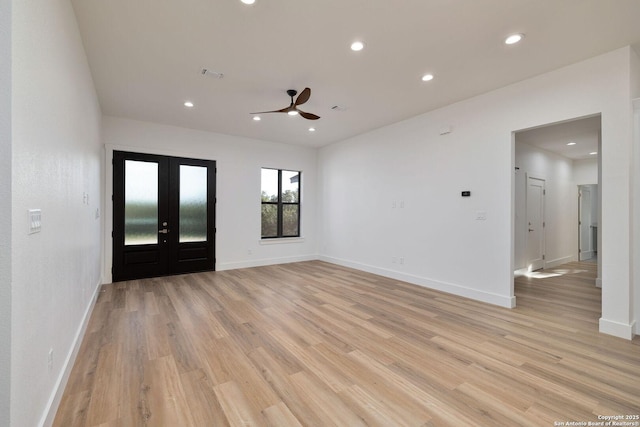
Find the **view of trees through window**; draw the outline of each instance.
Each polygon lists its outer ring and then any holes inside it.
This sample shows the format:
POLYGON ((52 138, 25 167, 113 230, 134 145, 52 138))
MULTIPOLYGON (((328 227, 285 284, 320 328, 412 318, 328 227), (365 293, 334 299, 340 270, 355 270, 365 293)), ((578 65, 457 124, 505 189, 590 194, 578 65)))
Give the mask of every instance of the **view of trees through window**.
POLYGON ((261 210, 262 238, 293 237, 300 237, 300 184, 301 172, 285 170, 263 168, 261 178, 261 210))

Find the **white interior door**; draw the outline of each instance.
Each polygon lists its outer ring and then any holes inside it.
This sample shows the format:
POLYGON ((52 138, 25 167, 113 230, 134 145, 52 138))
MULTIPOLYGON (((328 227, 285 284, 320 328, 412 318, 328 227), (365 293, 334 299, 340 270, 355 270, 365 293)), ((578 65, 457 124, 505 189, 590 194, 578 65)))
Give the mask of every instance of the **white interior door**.
POLYGON ((515 199, 514 250, 514 269, 517 270, 525 269, 527 266, 526 262, 527 258, 526 250, 527 232, 526 201, 526 197, 527 177, 526 173, 517 169, 515 172, 515 199))
POLYGON ((590 259, 594 256, 593 239, 593 235, 591 227, 592 223, 591 213, 592 207, 592 197, 590 188, 585 186, 581 186, 579 192, 579 260, 585 260, 590 259))
POLYGON ((544 210, 545 180, 529 177, 527 179, 527 246, 527 266, 529 271, 534 271, 544 267, 544 210))

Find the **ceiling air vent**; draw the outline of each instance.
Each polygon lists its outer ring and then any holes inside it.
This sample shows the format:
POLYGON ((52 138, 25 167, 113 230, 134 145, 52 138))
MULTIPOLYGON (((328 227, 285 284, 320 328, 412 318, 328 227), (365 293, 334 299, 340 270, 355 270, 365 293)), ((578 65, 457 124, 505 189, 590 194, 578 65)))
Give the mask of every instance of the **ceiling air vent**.
POLYGON ((220 72, 215 71, 205 68, 204 67, 201 71, 201 74, 204 76, 208 76, 213 77, 218 79, 222 79, 224 76, 224 74, 220 72))

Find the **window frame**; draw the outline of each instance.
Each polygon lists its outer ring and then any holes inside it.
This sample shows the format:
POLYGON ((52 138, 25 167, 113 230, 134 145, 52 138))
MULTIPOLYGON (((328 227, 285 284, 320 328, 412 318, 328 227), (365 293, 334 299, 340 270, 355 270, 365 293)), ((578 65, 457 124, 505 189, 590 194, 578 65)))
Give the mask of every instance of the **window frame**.
POLYGON ((277 201, 265 201, 261 200, 261 216, 262 214, 262 206, 267 205, 275 205, 277 210, 276 214, 277 230, 275 236, 262 236, 262 215, 261 218, 261 240, 286 239, 293 239, 301 237, 301 215, 302 171, 298 170, 281 169, 277 168, 262 167, 261 170, 274 170, 278 172, 278 180, 277 201), (283 175, 283 171, 297 173, 298 178, 297 201, 295 202, 284 202, 282 199, 283 187, 282 183, 283 175), (284 206, 297 206, 297 234, 293 235, 284 235, 284 206))

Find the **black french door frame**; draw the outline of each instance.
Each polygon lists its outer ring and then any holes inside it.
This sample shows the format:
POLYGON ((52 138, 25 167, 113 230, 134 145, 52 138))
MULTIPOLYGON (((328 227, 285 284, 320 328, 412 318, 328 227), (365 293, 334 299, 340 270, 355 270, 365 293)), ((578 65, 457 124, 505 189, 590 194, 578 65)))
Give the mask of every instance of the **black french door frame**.
POLYGON ((215 271, 215 230, 216 178, 216 161, 117 151, 113 151, 113 255, 112 274, 114 282, 118 281, 203 271, 215 271), (157 218, 158 232, 157 243, 125 244, 125 164, 127 160, 157 164, 157 172, 158 189, 149 188, 149 191, 157 191, 157 218), (206 167, 206 241, 194 241, 180 242, 180 184, 181 166, 206 167))

